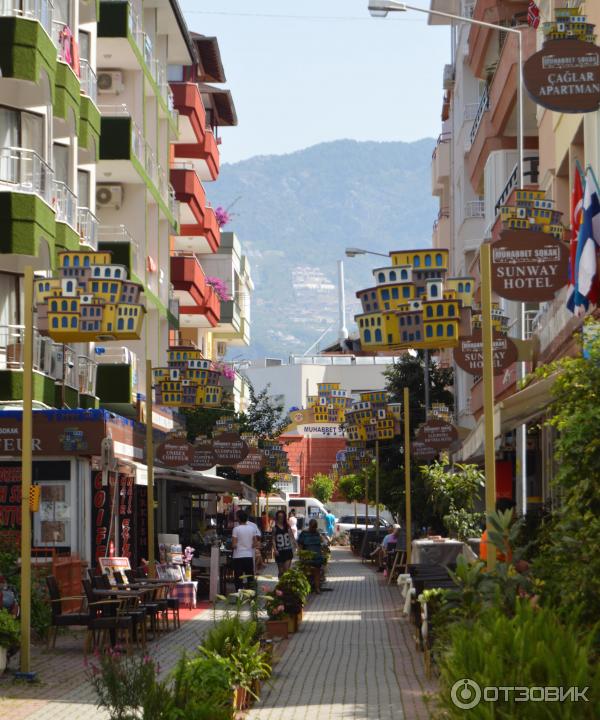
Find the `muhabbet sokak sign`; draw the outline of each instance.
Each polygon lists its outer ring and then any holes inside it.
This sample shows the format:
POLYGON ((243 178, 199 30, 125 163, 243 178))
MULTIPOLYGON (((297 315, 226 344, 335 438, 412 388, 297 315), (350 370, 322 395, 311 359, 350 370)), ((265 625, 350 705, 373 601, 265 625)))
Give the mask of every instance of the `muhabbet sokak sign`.
POLYGON ((492 289, 502 298, 515 301, 535 301, 540 302, 552 300, 556 292, 568 283, 568 250, 566 245, 546 233, 531 231, 506 230, 501 233, 501 238, 491 244, 492 289))
MULTIPOLYGON (((459 338, 459 345, 453 351, 454 359, 457 365, 471 375, 481 376, 483 368, 483 348, 482 333, 480 329, 472 335, 459 338)), ((496 331, 493 334, 493 362, 494 374, 500 374, 518 359, 518 350, 515 344, 510 338, 496 331)))

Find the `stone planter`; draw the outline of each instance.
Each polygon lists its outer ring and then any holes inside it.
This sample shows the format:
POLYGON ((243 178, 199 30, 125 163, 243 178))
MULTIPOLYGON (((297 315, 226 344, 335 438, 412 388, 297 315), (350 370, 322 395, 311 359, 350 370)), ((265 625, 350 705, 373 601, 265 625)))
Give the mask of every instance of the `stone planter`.
POLYGON ((268 638, 274 638, 278 637, 280 638, 287 639, 288 635, 288 620, 284 617, 285 618, 274 620, 268 620, 266 623, 266 634, 268 638))

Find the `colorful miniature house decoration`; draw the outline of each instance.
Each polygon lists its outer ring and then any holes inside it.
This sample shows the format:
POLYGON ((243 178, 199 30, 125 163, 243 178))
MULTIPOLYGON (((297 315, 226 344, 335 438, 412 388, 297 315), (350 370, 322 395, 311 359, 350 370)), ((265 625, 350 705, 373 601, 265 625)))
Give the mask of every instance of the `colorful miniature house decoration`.
POLYGON ((58 253, 59 262, 58 277, 39 279, 35 280, 35 297, 37 313, 37 326, 40 332, 48 335, 58 342, 97 342, 135 340, 140 338, 145 310, 140 301, 143 286, 128 279, 127 267, 117 264, 111 264, 111 252, 69 251, 58 253))
POLYGON ((596 37, 594 31, 595 25, 588 23, 585 15, 583 15, 581 6, 567 8, 557 8, 555 11, 555 21, 551 22, 543 22, 542 29, 546 40, 577 40, 584 42, 595 43, 596 37))
POLYGON ((153 380, 155 392, 155 403, 158 405, 180 407, 220 407, 222 400, 223 389, 220 385, 221 373, 215 369, 212 361, 203 358, 201 351, 188 347, 171 347, 168 353, 168 367, 153 368, 153 380))
POLYGON ((475 287, 474 279, 470 277, 447 277, 449 253, 444 249, 427 249, 390 252, 392 266, 376 268, 373 272, 377 285, 355 293, 361 302, 363 312, 355 317, 359 331, 362 349, 368 351, 396 350, 412 348, 437 349, 456 346, 461 325, 472 304, 475 287))
POLYGON ((266 468, 269 473, 284 474, 289 474, 290 470, 288 462, 288 456, 282 445, 276 440, 264 440, 262 451, 266 458, 266 468))
POLYGON ((345 414, 352 404, 352 399, 347 391, 341 388, 340 383, 317 383, 317 396, 308 396, 307 401, 309 409, 313 409, 313 421, 317 423, 340 423, 344 422, 345 414))
POLYGON ((388 403, 386 391, 369 391, 360 393, 360 399, 352 404, 352 408, 346 412, 345 426, 347 439, 350 443, 359 442, 363 443, 377 440, 390 440, 400 432, 401 403, 388 403))
POLYGON ((550 235, 558 240, 562 240, 564 235, 564 228, 561 222, 562 213, 554 210, 554 201, 546 199, 545 192, 525 189, 515 191, 515 205, 508 205, 500 207, 500 216, 503 229, 535 231, 550 235))

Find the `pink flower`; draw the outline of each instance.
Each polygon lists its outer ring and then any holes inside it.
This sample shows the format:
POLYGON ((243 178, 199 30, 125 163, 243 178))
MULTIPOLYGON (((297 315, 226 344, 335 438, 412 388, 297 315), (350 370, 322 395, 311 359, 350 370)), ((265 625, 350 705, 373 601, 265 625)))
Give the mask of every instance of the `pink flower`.
POLYGON ((276 609, 277 612, 281 613, 283 612, 285 608, 284 605, 278 605, 276 609))
POLYGON ((276 590, 275 593, 276 595, 281 597, 282 595, 283 597, 283 591, 279 590, 276 590))

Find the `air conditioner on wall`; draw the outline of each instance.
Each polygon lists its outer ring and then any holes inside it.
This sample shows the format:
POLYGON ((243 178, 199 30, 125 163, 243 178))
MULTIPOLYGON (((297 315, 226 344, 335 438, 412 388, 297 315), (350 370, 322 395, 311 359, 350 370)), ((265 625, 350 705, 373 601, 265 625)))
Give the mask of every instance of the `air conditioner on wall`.
POLYGON ((96 194, 96 204, 99 209, 105 208, 120 209, 123 201, 123 188, 119 185, 97 185, 96 194))
POLYGON ((219 357, 223 357, 226 355, 227 351, 227 343, 225 342, 218 342, 217 345, 217 354, 219 357))
POLYGON ((97 88, 99 94, 120 94, 123 92, 124 88, 122 72, 117 70, 111 70, 107 71, 99 72, 97 79, 97 88))

